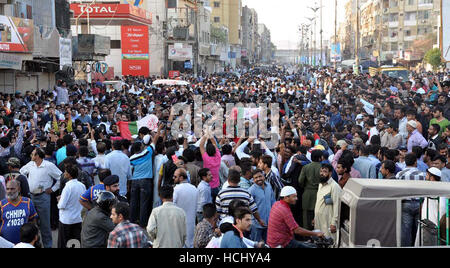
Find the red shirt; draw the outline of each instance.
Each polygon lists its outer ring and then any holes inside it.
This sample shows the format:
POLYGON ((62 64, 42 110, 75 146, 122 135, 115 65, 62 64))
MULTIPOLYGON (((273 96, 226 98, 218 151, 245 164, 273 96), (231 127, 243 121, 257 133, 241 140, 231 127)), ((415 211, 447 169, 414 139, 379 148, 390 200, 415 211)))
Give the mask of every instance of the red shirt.
POLYGON ((267 243, 271 248, 275 248, 279 246, 286 247, 290 241, 294 239, 294 230, 299 227, 294 218, 290 208, 288 204, 282 200, 280 200, 273 205, 270 213, 268 227, 267 239, 267 243))

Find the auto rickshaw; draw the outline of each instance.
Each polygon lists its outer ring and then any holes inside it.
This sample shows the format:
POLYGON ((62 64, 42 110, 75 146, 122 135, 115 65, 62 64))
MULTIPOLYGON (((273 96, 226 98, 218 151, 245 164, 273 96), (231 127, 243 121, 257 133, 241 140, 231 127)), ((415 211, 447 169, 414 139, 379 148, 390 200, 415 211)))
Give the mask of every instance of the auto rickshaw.
MULTIPOLYGON (((442 182, 419 181, 362 179, 350 179, 344 188, 341 197, 337 239, 337 247, 401 247, 401 234, 402 200, 414 198, 429 198, 444 197, 446 201, 446 210, 444 227, 439 227, 439 222, 437 228, 445 228, 445 239, 438 245, 445 246, 449 246, 449 211, 450 183, 442 182)), ((439 229, 437 233, 439 235, 439 229)))

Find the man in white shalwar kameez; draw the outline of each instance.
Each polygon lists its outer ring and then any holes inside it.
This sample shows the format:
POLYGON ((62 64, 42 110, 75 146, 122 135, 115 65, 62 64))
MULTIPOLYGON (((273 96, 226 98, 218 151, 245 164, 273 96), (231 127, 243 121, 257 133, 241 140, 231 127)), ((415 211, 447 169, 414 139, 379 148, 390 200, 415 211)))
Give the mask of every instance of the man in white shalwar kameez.
MULTIPOLYGON (((425 199, 422 205, 421 214, 421 220, 427 219, 437 225, 439 224, 441 217, 445 215, 446 211, 446 198, 442 197, 439 197, 439 203, 437 198, 425 198, 425 199), (437 214, 439 209, 439 215, 437 214)), ((427 170, 426 180, 435 182, 440 184, 441 178, 441 171, 434 167, 427 170)), ((420 236, 420 232, 421 228, 418 228, 415 243, 415 247, 424 246, 420 239, 424 235, 420 236)), ((435 246, 433 245, 427 245, 430 246, 435 246)))
POLYGON ((331 165, 327 164, 322 164, 320 171, 320 182, 317 194, 316 202, 315 207, 315 214, 314 223, 315 229, 318 229, 325 234, 325 237, 331 237, 336 243, 336 233, 338 218, 339 199, 341 194, 341 187, 331 177, 333 169, 331 165))
POLYGON ((195 223, 197 214, 197 206, 198 192, 197 188, 188 182, 187 177, 187 170, 180 168, 175 171, 173 178, 176 185, 174 189, 173 199, 173 203, 178 207, 184 209, 186 216, 186 236, 185 248, 193 248, 195 227, 195 223))

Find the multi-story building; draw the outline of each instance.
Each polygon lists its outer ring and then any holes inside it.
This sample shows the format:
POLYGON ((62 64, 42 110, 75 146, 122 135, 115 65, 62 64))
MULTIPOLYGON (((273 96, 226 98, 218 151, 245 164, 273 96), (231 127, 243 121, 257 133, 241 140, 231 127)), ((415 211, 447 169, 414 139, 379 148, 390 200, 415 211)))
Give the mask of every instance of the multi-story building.
POLYGON ((260 45, 261 47, 259 60, 264 63, 268 63, 272 60, 273 56, 273 45, 271 41, 271 35, 270 31, 266 26, 265 24, 258 24, 258 32, 260 37, 261 43, 260 45))
POLYGON ((228 42, 230 46, 228 56, 231 67, 235 67, 241 63, 242 30, 241 22, 242 12, 242 0, 210 0, 210 4, 212 8, 212 22, 215 27, 219 27, 224 26, 228 29, 228 42))
POLYGON ((74 15, 71 22, 72 27, 72 31, 81 44, 80 38, 86 35, 95 35, 99 37, 103 37, 104 42, 110 42, 107 44, 96 44, 108 51, 107 56, 99 58, 91 58, 86 60, 80 59, 76 65, 81 67, 75 67, 78 74, 77 79, 85 79, 90 80, 101 79, 110 79, 116 76, 128 75, 139 76, 150 76, 150 28, 152 25, 152 16, 149 10, 149 2, 145 1, 136 6, 118 1, 106 0, 93 2, 84 0, 80 1, 72 0, 70 7, 74 15), (106 63, 109 68, 104 70, 105 74, 101 71, 96 73, 92 72, 83 77, 83 71, 81 66, 93 63, 106 63))
POLYGON ((69 11, 65 1, 56 0, 10 0, 6 1, 0 1, 0 92, 9 93, 30 91, 34 92, 41 89, 48 90, 53 88, 56 78, 55 73, 61 70, 64 63, 60 63, 60 39, 68 40, 68 42, 63 42, 66 48, 71 51, 70 29, 67 29, 67 22, 69 11), (58 10, 55 8, 58 4, 58 10))
MULTIPOLYGON (((421 60, 427 50, 432 48, 437 42, 438 20, 440 12, 440 1, 436 0, 360 0, 360 25, 359 30, 360 38, 359 53, 361 59, 377 59, 380 63, 393 60, 402 61, 406 64, 421 60)), ((355 55, 356 33, 356 0, 349 0, 346 4, 346 21, 343 28, 340 26, 340 37, 343 49, 344 59, 354 59, 355 55)))
POLYGON ((242 10, 242 16, 241 20, 242 26, 242 41, 241 58, 243 65, 250 65, 254 63, 258 56, 258 50, 257 52, 259 40, 258 29, 258 16, 255 10, 245 6, 242 10))

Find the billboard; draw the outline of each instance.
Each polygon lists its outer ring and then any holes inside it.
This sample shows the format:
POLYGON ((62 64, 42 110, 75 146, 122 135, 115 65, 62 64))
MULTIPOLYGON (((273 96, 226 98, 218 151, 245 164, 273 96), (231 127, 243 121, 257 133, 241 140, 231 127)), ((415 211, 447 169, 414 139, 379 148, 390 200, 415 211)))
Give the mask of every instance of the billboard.
POLYGON ((340 43, 336 43, 331 45, 330 62, 340 62, 342 61, 341 48, 340 43))
POLYGON ((122 75, 143 76, 149 76, 149 37, 148 26, 121 25, 121 29, 122 51, 122 75))
POLYGON ((32 52, 34 42, 33 37, 34 29, 33 24, 33 20, 24 19, 4 16, 0 16, 0 28, 3 28, 3 31, 0 31, 0 51, 13 52, 32 52))
POLYGON ((442 10, 441 21, 443 22, 442 29, 442 54, 445 61, 450 62, 450 23, 448 19, 450 15, 450 1, 446 1, 442 0, 442 10))
POLYGON ((193 57, 193 53, 192 46, 190 45, 184 45, 181 47, 177 47, 174 45, 169 45, 169 57, 167 57, 171 60, 178 61, 182 61, 191 60, 193 57))
POLYGON ((101 18, 110 20, 111 17, 118 18, 129 18, 138 20, 140 22, 148 24, 152 24, 152 14, 141 7, 128 4, 94 4, 90 5, 84 4, 71 4, 70 8, 74 13, 74 17, 87 18, 88 14, 91 19, 101 19, 101 18))
POLYGON ((69 37, 69 39, 64 38, 60 38, 59 43, 59 47, 60 51, 59 56, 60 54, 60 70, 64 69, 63 68, 63 66, 67 65, 72 66, 72 41, 69 37))

